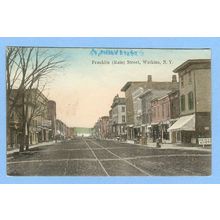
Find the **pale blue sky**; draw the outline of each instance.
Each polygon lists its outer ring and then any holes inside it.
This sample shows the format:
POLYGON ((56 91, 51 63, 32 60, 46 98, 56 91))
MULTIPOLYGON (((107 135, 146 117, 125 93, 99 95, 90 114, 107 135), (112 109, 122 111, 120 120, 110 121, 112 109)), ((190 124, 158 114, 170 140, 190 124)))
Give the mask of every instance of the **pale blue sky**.
MULTIPOLYGON (((144 56, 137 56, 133 57, 125 56, 108 55, 94 56, 90 55, 91 49, 89 48, 63 48, 61 49, 51 48, 51 53, 61 50, 64 58, 68 64, 65 68, 58 71, 53 75, 53 80, 49 85, 47 92, 49 94, 49 98, 55 100, 57 103, 57 117, 65 122, 69 126, 79 126, 92 127, 99 116, 108 115, 113 98, 117 94, 123 96, 125 95, 119 91, 127 81, 145 81, 148 74, 152 75, 154 81, 170 81, 173 74, 173 70, 182 63, 189 59, 211 59, 211 51, 206 49, 182 50, 184 49, 132 49, 142 53, 144 56), (108 61, 119 60, 123 61, 130 60, 153 60, 157 61, 168 60, 172 60, 172 64, 163 65, 155 64, 128 64, 124 65, 120 64, 115 65, 109 64, 110 65, 92 64, 92 59, 97 61, 104 60, 108 61)), ((130 50, 120 49, 126 52, 130 50)), ((102 49, 96 49, 99 51, 102 49)))

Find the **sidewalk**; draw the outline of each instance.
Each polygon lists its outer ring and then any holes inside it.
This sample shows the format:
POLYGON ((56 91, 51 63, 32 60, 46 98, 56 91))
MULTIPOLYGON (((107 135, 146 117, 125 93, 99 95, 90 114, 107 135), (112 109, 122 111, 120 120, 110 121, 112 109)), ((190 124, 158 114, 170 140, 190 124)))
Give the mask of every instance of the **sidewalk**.
MULTIPOLYGON (((166 143, 162 143, 161 146, 162 147, 157 149, 170 149, 187 150, 193 150, 202 151, 211 152, 211 148, 204 148, 201 146, 202 147, 196 146, 186 146, 175 144, 166 143)), ((147 143, 146 145, 138 144, 130 142, 120 142, 118 143, 129 144, 139 146, 145 147, 156 148, 156 143, 147 143)), ((118 141, 115 140, 111 140, 116 142, 118 141)))
MULTIPOLYGON (((193 150, 204 151, 211 152, 211 148, 205 148, 197 146, 186 146, 174 144, 166 143, 168 144, 162 143, 161 145, 161 149, 177 149, 182 150, 180 149, 185 150, 193 150)), ((150 147, 152 148, 156 148, 156 143, 149 143, 146 145, 141 145, 144 146, 150 147)))
MULTIPOLYGON (((42 146, 46 146, 51 145, 55 143, 55 141, 52 141, 48 142, 44 142, 29 146, 29 149, 31 149, 42 146)), ((16 152, 19 152, 19 148, 14 148, 12 149, 8 148, 7 151, 7 155, 9 155, 16 152)))

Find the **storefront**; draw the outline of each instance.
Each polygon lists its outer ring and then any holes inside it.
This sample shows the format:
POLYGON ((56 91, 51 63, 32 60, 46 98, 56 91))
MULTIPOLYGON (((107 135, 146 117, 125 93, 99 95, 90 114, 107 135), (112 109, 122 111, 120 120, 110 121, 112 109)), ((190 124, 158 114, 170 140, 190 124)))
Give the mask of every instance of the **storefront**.
POLYGON ((141 127, 141 144, 147 144, 147 140, 148 136, 147 131, 147 125, 146 124, 142 124, 141 127))
POLYGON ((168 130, 168 131, 171 132, 172 137, 174 133, 176 136, 175 141, 176 139, 176 143, 192 143, 192 144, 196 143, 195 130, 195 115, 193 114, 194 115, 189 115, 180 117, 168 130))
POLYGON ((141 132, 141 126, 137 126, 133 128, 134 138, 135 143, 140 143, 141 135, 142 137, 141 132))
POLYGON ((161 137, 159 125, 158 123, 153 123, 151 124, 152 132, 152 141, 155 142, 156 142, 157 139, 161 137))
POLYGON ((127 128, 127 140, 133 140, 133 125, 128 125, 127 128))
POLYGON ((162 143, 171 143, 170 132, 168 130, 170 126, 170 124, 167 120, 166 122, 161 122, 159 128, 161 135, 162 143))

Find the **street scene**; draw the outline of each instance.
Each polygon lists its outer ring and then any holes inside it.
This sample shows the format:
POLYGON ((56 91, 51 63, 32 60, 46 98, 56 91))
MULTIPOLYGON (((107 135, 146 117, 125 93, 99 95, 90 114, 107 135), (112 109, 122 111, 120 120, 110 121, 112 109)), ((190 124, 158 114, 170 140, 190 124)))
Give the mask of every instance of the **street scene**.
POLYGON ((6 57, 7 119, 7 175, 12 176, 208 176, 212 174, 211 167, 211 58, 211 51, 207 49, 160 49, 72 48, 8 47, 6 57))
POLYGON ((28 152, 21 155, 15 152, 12 156, 8 157, 8 175, 21 176, 203 176, 210 175, 211 171, 211 155, 209 150, 188 148, 177 149, 173 147, 168 148, 164 146, 160 149, 156 149, 155 147, 148 147, 122 143, 116 141, 102 140, 97 140, 83 137, 81 138, 77 138, 71 141, 67 141, 44 146, 35 147, 28 152))

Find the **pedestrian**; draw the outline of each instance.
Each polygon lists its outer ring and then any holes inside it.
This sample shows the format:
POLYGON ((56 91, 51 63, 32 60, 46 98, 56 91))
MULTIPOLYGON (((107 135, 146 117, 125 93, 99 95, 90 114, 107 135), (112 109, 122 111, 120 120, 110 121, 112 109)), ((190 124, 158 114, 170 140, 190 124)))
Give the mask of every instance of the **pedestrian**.
POLYGON ((160 137, 156 139, 156 148, 161 148, 161 138, 160 137))

